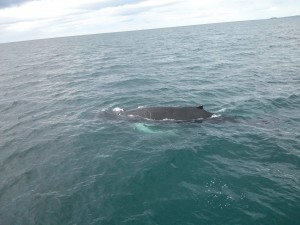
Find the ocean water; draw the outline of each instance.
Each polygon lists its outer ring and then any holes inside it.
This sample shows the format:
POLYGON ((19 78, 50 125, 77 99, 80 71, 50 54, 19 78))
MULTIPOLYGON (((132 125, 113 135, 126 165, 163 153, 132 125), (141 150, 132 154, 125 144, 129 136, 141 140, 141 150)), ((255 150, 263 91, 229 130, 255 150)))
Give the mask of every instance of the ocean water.
POLYGON ((262 224, 299 225, 300 220, 300 17, 285 18, 129 32, 71 37, 0 44, 0 225, 42 224, 70 224, 137 225, 262 224), (188 123, 143 121, 138 124, 126 119, 112 116, 117 110, 151 106, 199 106, 215 114, 216 119, 199 123, 188 123))

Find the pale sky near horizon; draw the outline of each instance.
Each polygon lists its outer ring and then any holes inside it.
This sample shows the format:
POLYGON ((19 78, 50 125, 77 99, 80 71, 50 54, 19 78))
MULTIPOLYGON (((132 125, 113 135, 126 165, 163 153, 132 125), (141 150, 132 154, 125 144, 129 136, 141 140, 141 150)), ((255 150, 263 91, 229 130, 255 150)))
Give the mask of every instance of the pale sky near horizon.
POLYGON ((0 0, 0 43, 55 37, 69 36, 100 33, 168 27, 223 22, 259 19, 265 19, 273 17, 280 17, 300 15, 300 0, 254 0, 250 1, 244 0, 0 0))

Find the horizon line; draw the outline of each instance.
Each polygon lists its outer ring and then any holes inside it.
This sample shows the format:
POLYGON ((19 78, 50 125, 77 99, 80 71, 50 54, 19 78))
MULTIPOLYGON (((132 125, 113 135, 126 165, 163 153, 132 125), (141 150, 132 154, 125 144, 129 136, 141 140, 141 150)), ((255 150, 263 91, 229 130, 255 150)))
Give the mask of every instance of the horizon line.
POLYGON ((186 27, 195 26, 207 25, 216 24, 230 23, 245 22, 256 21, 274 19, 281 19, 293 17, 299 17, 300 15, 295 15, 291 16, 275 17, 274 17, 259 19, 240 20, 232 21, 217 22, 198 24, 192 24, 176 26, 158 27, 142 29, 124 30, 108 32, 92 33, 86 34, 82 34, 66 36, 60 36, 44 38, 40 38, 17 41, 5 42, 0 42, 0 45, 6 44, 10 44, 24 42, 29 42, 42 40, 55 39, 64 38, 79 37, 83 36, 102 35, 108 34, 123 33, 130 32, 147 31, 163 29, 176 28, 186 27))

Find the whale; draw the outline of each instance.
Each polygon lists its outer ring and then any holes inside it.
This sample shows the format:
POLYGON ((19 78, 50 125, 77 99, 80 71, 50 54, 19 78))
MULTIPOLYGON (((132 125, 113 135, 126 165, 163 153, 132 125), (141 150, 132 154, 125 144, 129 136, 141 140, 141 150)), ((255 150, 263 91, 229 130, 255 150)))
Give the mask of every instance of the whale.
POLYGON ((209 118, 213 116, 213 113, 209 112, 204 109, 203 105, 195 107, 152 107, 138 108, 130 110, 125 110, 120 113, 120 115, 127 116, 133 118, 140 119, 144 119, 158 121, 170 120, 179 121, 201 121, 201 120, 209 118))

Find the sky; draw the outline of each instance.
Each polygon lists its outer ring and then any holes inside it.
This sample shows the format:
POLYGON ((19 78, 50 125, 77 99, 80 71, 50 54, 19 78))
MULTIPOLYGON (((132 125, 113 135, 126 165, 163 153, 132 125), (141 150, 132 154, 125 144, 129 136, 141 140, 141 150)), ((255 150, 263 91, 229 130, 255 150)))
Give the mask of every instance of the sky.
POLYGON ((0 0, 0 43, 47 38, 101 33, 169 27, 235 21, 251 20, 300 15, 300 0, 194 0, 0 0))

